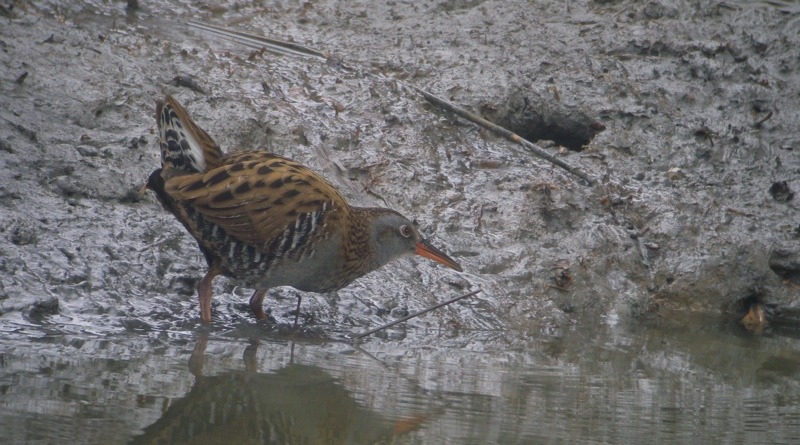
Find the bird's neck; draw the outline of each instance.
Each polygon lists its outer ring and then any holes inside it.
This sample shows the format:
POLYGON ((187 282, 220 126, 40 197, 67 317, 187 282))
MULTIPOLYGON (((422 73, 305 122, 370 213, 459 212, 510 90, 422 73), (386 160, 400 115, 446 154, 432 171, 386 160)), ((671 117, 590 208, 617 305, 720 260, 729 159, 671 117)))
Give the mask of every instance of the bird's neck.
POLYGON ((389 262, 392 258, 382 258, 380 249, 377 249, 374 225, 375 219, 386 213, 386 209, 378 208, 352 207, 351 209, 349 230, 347 230, 343 244, 346 246, 344 252, 345 261, 348 265, 352 265, 362 270, 372 271, 380 267, 389 262))

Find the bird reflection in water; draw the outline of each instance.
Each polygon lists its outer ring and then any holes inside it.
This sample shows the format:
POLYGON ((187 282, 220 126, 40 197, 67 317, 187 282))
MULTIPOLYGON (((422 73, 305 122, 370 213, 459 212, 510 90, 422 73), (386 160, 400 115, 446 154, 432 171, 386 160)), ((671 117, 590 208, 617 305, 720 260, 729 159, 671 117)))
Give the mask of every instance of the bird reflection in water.
POLYGON ((368 444, 390 443, 401 436, 417 429, 428 419, 422 415, 398 419, 389 419, 358 404, 348 390, 322 368, 309 365, 291 364, 273 373, 258 373, 256 367, 257 343, 252 344, 243 352, 247 370, 227 372, 212 376, 203 376, 202 371, 207 338, 200 338, 190 360, 189 368, 195 376, 195 382, 186 396, 171 403, 160 419, 145 428, 144 433, 132 439, 131 444, 368 444))

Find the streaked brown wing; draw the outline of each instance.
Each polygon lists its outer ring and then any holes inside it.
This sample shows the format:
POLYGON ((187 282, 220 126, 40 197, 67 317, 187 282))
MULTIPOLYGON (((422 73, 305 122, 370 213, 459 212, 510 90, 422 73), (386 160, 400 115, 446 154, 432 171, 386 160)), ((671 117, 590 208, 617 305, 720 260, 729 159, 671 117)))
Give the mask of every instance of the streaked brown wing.
POLYGON ((238 240, 263 248, 267 242, 283 234, 290 225, 296 225, 300 214, 313 214, 317 217, 324 215, 326 227, 335 219, 343 218, 350 208, 336 189, 320 176, 301 164, 281 157, 261 152, 245 152, 231 155, 223 160, 223 165, 203 174, 193 174, 175 177, 166 181, 166 190, 174 199, 189 203, 211 223, 217 225, 238 240))

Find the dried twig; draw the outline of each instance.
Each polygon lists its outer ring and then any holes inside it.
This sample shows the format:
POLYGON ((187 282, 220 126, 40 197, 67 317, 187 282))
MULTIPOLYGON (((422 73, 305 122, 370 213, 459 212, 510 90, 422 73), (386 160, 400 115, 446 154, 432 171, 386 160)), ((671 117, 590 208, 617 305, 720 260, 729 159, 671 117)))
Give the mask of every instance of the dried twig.
POLYGON ((475 295, 481 291, 481 288, 472 292, 451 299, 411 314, 378 327, 362 333, 356 334, 351 337, 355 340, 358 340, 365 337, 400 323, 424 314, 431 311, 448 305, 467 297, 475 295))
POLYGON ((248 47, 259 50, 263 48, 265 50, 275 54, 311 57, 319 59, 324 62, 328 60, 324 54, 318 51, 295 43, 272 39, 262 36, 246 33, 196 21, 189 21, 188 25, 235 41, 248 47))
POLYGON ((762 126, 765 122, 773 117, 773 111, 769 111, 766 116, 760 119, 756 122, 754 123, 754 127, 757 128, 761 128, 762 126))
POLYGON ((426 91, 412 85, 409 86, 425 97, 426 100, 442 108, 474 123, 493 132, 494 133, 519 144, 535 155, 548 161, 583 180, 589 186, 594 185, 595 182, 586 174, 578 169, 555 157, 538 146, 507 129, 491 122, 475 114, 454 105, 426 91))
MULTIPOLYGON (((507 129, 491 122, 475 114, 458 107, 418 87, 402 82, 405 85, 422 95, 425 99, 447 111, 451 112, 511 141, 518 143, 531 153, 554 164, 579 178, 589 186, 595 185, 595 181, 582 171, 557 158, 536 145, 507 129)), ((328 58, 322 52, 293 43, 272 39, 257 35, 231 30, 226 28, 195 21, 188 21, 189 26, 197 28, 222 37, 228 38, 250 48, 257 49, 263 49, 278 54, 311 57, 327 62, 328 58)))

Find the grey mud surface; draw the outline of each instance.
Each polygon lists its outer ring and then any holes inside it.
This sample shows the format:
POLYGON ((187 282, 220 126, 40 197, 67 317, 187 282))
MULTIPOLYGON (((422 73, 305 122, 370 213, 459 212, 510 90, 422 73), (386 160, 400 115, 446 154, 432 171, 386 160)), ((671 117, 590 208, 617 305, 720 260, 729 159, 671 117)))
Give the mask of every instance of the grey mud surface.
MULTIPOLYGON (((126 10, 125 2, 0 1, 0 320, 6 340, 37 333, 144 334, 191 332, 199 328, 195 287, 206 266, 194 242, 151 196, 137 191, 159 163, 153 101, 168 93, 176 96, 224 149, 266 149, 305 163, 333 181, 353 203, 387 206, 418 219, 424 232, 464 265, 461 275, 418 259, 402 259, 332 295, 305 295, 302 312, 305 327, 332 336, 370 328, 450 297, 480 288, 481 294, 389 331, 389 339, 485 348, 524 345, 532 338, 590 324, 680 323, 691 317, 735 321, 742 304, 762 302, 774 325, 796 326, 800 307, 800 25, 796 11, 726 2, 497 2, 493 1, 383 2, 313 2, 300 7, 260 2, 139 1, 139 10, 126 10), (599 180, 592 188, 511 143, 439 109, 405 87, 403 82, 421 87, 453 103, 525 134, 549 115, 581 115, 606 127, 577 151, 544 141, 533 141, 599 180), (186 27, 192 18, 299 43, 330 54, 337 64, 259 53, 186 27), (175 76, 192 76, 203 92, 175 84, 175 76)), ((213 330, 251 329, 255 322, 243 305, 251 292, 221 278, 216 283, 213 330)), ((279 325, 291 321, 296 291, 277 288, 266 301, 279 325)))

